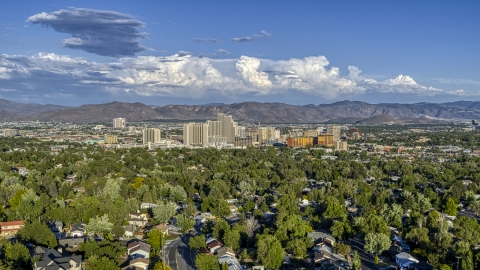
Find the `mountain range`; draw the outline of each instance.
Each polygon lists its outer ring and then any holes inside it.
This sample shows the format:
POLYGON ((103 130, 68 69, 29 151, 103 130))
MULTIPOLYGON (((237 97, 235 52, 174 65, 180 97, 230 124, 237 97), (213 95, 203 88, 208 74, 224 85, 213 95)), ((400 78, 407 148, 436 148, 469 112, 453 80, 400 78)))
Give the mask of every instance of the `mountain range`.
POLYGON ((0 121, 33 121, 56 122, 111 122, 112 118, 122 117, 131 122, 138 121, 167 119, 189 121, 201 121, 216 118, 216 114, 220 113, 231 114, 236 121, 271 123, 328 123, 351 124, 416 123, 440 123, 480 119, 480 101, 463 101, 444 103, 424 103, 406 104, 390 103, 372 104, 356 101, 343 101, 327 104, 292 105, 281 103, 270 103, 248 102, 229 104, 220 103, 201 105, 173 105, 159 106, 136 103, 113 102, 104 104, 90 104, 77 107, 69 107, 56 105, 22 104, 0 99, 0 121))

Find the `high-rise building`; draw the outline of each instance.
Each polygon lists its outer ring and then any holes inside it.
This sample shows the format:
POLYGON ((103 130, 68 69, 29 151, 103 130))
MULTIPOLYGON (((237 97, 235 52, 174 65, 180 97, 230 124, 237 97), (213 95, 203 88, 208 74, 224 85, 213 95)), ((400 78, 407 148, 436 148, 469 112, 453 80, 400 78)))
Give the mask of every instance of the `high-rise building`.
POLYGON ((118 144, 118 137, 115 135, 105 135, 105 138, 104 139, 106 144, 118 144))
POLYGON ((142 130, 143 138, 143 144, 154 143, 160 143, 161 137, 161 130, 156 128, 146 128, 142 130))
POLYGON ((303 132, 303 136, 306 137, 317 137, 319 135, 317 130, 306 130, 303 132))
POLYGON ((339 141, 341 138, 341 133, 340 128, 341 127, 333 125, 335 126, 328 126, 327 129, 327 134, 333 135, 333 141, 339 141))
POLYGON ((227 144, 228 143, 234 144, 235 140, 235 129, 237 125, 233 120, 232 116, 230 115, 226 115, 222 113, 218 114, 217 115, 217 119, 220 123, 221 132, 220 136, 226 137, 227 144))
POLYGON ((183 139, 185 145, 206 145, 210 143, 215 145, 226 144, 235 144, 235 137, 239 130, 236 123, 233 121, 232 116, 223 114, 217 114, 217 121, 213 121, 209 120, 204 124, 196 123, 184 124, 184 130, 183 139))
POLYGON ((263 143, 267 140, 278 139, 280 136, 280 131, 276 129, 273 127, 259 127, 258 130, 258 141, 259 143, 263 143))
POLYGON ((215 136, 216 137, 221 137, 222 135, 222 123, 219 121, 214 121, 208 120, 206 124, 208 125, 208 136, 211 137, 215 136))
POLYGON ((7 137, 14 137, 16 134, 16 130, 14 129, 4 129, 4 136, 7 137))
POLYGON ((126 127, 126 122, 125 118, 114 118, 113 121, 113 128, 122 129, 126 127))
POLYGON ((208 143, 208 134, 209 128, 208 124, 196 123, 190 123, 188 124, 184 124, 183 129, 183 143, 186 145, 207 145, 208 143))

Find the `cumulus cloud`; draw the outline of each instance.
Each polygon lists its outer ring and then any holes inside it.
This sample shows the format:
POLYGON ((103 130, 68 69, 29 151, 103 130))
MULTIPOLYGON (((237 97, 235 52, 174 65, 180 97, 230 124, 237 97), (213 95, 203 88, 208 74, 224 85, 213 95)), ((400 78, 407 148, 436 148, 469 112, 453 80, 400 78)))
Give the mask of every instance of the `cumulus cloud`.
MULTIPOLYGON (((305 96, 327 98, 327 99, 346 98, 366 93, 399 93, 428 96, 438 95, 469 96, 479 94, 461 90, 447 91, 418 84, 414 79, 406 75, 402 75, 382 81, 378 81, 363 77, 358 67, 350 66, 346 75, 342 75, 338 67, 331 66, 325 56, 315 56, 282 60, 271 60, 245 56, 229 59, 216 59, 194 56, 190 53, 181 51, 175 55, 161 57, 156 56, 121 57, 111 63, 99 63, 80 58, 50 53, 42 53, 32 56, 0 55, 0 83, 3 89, 14 89, 11 95, 30 96, 35 98, 53 96, 64 97, 68 96, 90 98, 107 93, 114 97, 124 95, 135 95, 153 97, 181 97, 196 98, 250 96, 284 95, 287 102, 289 95, 301 94, 305 96)), ((3 95, 9 95, 9 91, 2 91, 3 95)))
POLYGON ((131 56, 146 49, 146 48, 140 45, 140 39, 145 37, 145 34, 140 32, 139 28, 144 27, 144 23, 127 14, 110 11, 77 8, 73 8, 68 10, 60 10, 49 13, 43 12, 29 17, 27 21, 35 24, 39 24, 45 27, 51 28, 55 31, 70 34, 71 38, 64 39, 62 43, 64 47, 82 50, 87 52, 105 56, 131 56))
POLYGON ((246 36, 242 37, 232 38, 231 40, 235 42, 248 42, 256 40, 254 39, 270 37, 272 36, 272 34, 267 32, 263 30, 259 33, 261 34, 254 34, 250 36, 246 36))

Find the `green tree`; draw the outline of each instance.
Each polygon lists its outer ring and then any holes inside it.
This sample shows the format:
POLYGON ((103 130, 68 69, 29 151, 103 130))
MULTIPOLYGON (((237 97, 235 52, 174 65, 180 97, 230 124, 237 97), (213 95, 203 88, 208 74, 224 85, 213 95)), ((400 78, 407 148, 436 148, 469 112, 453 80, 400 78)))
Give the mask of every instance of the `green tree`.
POLYGON ((198 235, 191 238, 190 237, 189 244, 188 242, 190 248, 195 249, 206 248, 207 244, 206 246, 205 237, 202 235, 198 235))
POLYGON ((384 251, 389 249, 391 242, 390 237, 382 233, 367 233, 365 239, 365 247, 364 245, 365 250, 373 253, 378 256, 380 254, 384 251))
POLYGON ((225 231, 223 239, 224 243, 226 246, 231 248, 234 250, 238 250, 240 247, 241 236, 239 231, 236 229, 231 229, 225 231))
POLYGON ((334 250, 336 253, 344 255, 345 257, 349 256, 351 248, 350 246, 343 243, 335 243, 334 248, 334 250))
POLYGON ((196 269, 201 270, 220 270, 220 267, 218 262, 218 258, 216 255, 212 256, 203 254, 200 254, 196 256, 195 263, 196 269))
POLYGON ((50 234, 48 246, 50 248, 54 248, 58 245, 56 237, 53 233, 51 236, 50 234))
POLYGON ((465 255, 461 262, 461 269, 464 270, 474 270, 473 257, 473 253, 470 249, 465 255))
POLYGON ((103 256, 94 255, 92 256, 86 260, 85 265, 85 269, 88 270, 95 270, 100 269, 111 270, 118 269, 118 267, 117 263, 113 260, 107 257, 103 256))
POLYGON ((109 196, 112 200, 114 200, 120 196, 120 185, 119 180, 111 178, 110 177, 107 181, 103 190, 103 192, 105 196, 109 196))
POLYGON ((98 216, 90 218, 89 222, 85 227, 86 231, 88 232, 92 232, 97 234, 105 232, 110 232, 113 226, 113 225, 110 221, 109 223, 108 214, 104 214, 104 215, 100 217, 98 216))
POLYGON ((448 215, 452 216, 456 216, 458 211, 458 207, 453 198, 449 198, 446 202, 445 206, 444 207, 444 212, 448 215))
POLYGON ((174 186, 170 188, 169 193, 169 198, 174 201, 176 202, 185 201, 187 198, 187 194, 182 186, 174 186))
POLYGON ((160 261, 159 261, 155 263, 153 270, 172 270, 172 268, 167 265, 164 265, 164 262, 160 261))
POLYGON ((153 207, 152 210, 155 219, 161 222, 161 223, 165 223, 169 220, 175 215, 176 211, 176 206, 174 203, 170 202, 165 202, 167 203, 158 203, 158 206, 153 207))
POLYGON ((478 224, 477 220, 473 218, 462 216, 460 216, 455 219, 454 224, 454 231, 456 236, 464 240, 469 242, 471 245, 475 245, 480 242, 480 224, 478 224))
POLYGON ((353 234, 353 229, 348 221, 343 221, 335 220, 332 225, 330 229, 332 233, 332 237, 333 236, 338 239, 345 239, 349 236, 353 234))
POLYGON ((422 242, 426 242, 425 243, 429 242, 428 233, 428 229, 426 228, 413 228, 406 234, 405 238, 408 240, 413 242, 418 245, 422 242))
MULTIPOLYGON (((26 223, 22 229, 17 232, 17 237, 23 241, 43 246, 49 246, 54 243, 52 241, 51 243, 52 237, 55 239, 54 233, 49 229, 47 225, 36 221, 32 223, 26 223)), ((55 243, 54 248, 56 245, 56 239, 55 243)))
POLYGON ((193 228, 193 227, 195 224, 195 220, 194 220, 183 215, 179 215, 178 217, 177 215, 177 225, 181 228, 183 232, 186 232, 193 228))
POLYGON ((352 268, 355 270, 357 270, 361 269, 361 261, 360 257, 358 253, 359 252, 355 250, 353 254, 352 264, 352 268))
POLYGON ((18 242, 13 243, 13 244, 9 242, 9 243, 6 244, 5 251, 5 259, 10 262, 11 262, 14 268, 22 269, 26 269, 26 267, 28 264, 30 256, 29 250, 22 244, 18 242))
POLYGON ((112 232, 115 236, 120 237, 124 235, 125 234, 125 230, 121 225, 117 223, 118 224, 115 224, 112 228, 112 232))
POLYGON ((212 233, 215 238, 223 242, 223 240, 225 232, 229 230, 230 228, 230 226, 225 220, 221 219, 215 222, 212 233))
POLYGON ((153 250, 153 253, 156 254, 161 250, 165 243, 165 238, 162 232, 156 228, 152 230, 151 230, 148 235, 148 241, 147 239, 148 244, 150 244, 153 250))
POLYGON ((258 236, 257 241, 257 256, 262 264, 267 268, 271 268, 276 269, 280 267, 283 261, 284 251, 280 242, 275 236, 267 234, 263 234, 258 236))
POLYGON ((339 202, 339 200, 334 197, 330 196, 326 198, 325 203, 325 210, 322 215, 325 218, 339 218, 343 219, 347 217, 347 214, 345 206, 339 202))

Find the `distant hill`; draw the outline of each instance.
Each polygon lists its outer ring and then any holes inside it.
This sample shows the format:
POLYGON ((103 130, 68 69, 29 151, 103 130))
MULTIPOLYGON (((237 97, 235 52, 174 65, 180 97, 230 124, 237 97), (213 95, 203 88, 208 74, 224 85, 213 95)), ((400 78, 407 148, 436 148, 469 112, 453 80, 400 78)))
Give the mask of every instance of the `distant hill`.
POLYGON ((382 115, 378 115, 368 118, 362 120, 355 123, 358 124, 374 125, 381 124, 399 124, 403 122, 401 121, 396 119, 389 115, 383 114, 382 115))
POLYGON ((0 99, 0 110, 9 112, 20 116, 55 110, 59 110, 69 108, 65 106, 47 104, 45 105, 30 103, 27 104, 14 102, 3 99, 0 99))
POLYGON ((0 110, 0 121, 13 121, 17 120, 18 116, 13 113, 4 110, 0 110))
POLYGON ((152 120, 158 117, 157 113, 150 107, 141 103, 130 103, 112 102, 105 104, 83 105, 77 108, 71 108, 58 111, 51 111, 27 116, 20 118, 21 120, 36 121, 36 120, 48 122, 111 122, 113 118, 118 118, 120 117, 125 118, 129 121, 133 121, 152 120))
POLYGON ((272 123, 326 123, 349 124, 414 123, 425 124, 432 123, 439 123, 480 119, 480 102, 464 101, 445 103, 426 103, 406 104, 388 103, 376 104, 354 101, 344 101, 327 104, 316 105, 312 104, 299 106, 280 103, 270 103, 248 102, 229 104, 185 105, 150 106, 140 103, 132 103, 114 102, 103 104, 91 104, 73 108, 54 105, 23 104, 0 100, 5 106, 0 108, 4 112, 0 112, 0 121, 19 120, 26 120, 54 122, 108 122, 117 117, 123 117, 130 121, 137 121, 161 119, 166 119, 190 121, 201 121, 215 118, 218 113, 230 114, 237 121, 267 124, 272 123), (20 107, 34 107, 38 110, 47 110, 41 112, 27 113, 16 113, 11 109, 15 106, 20 107))

